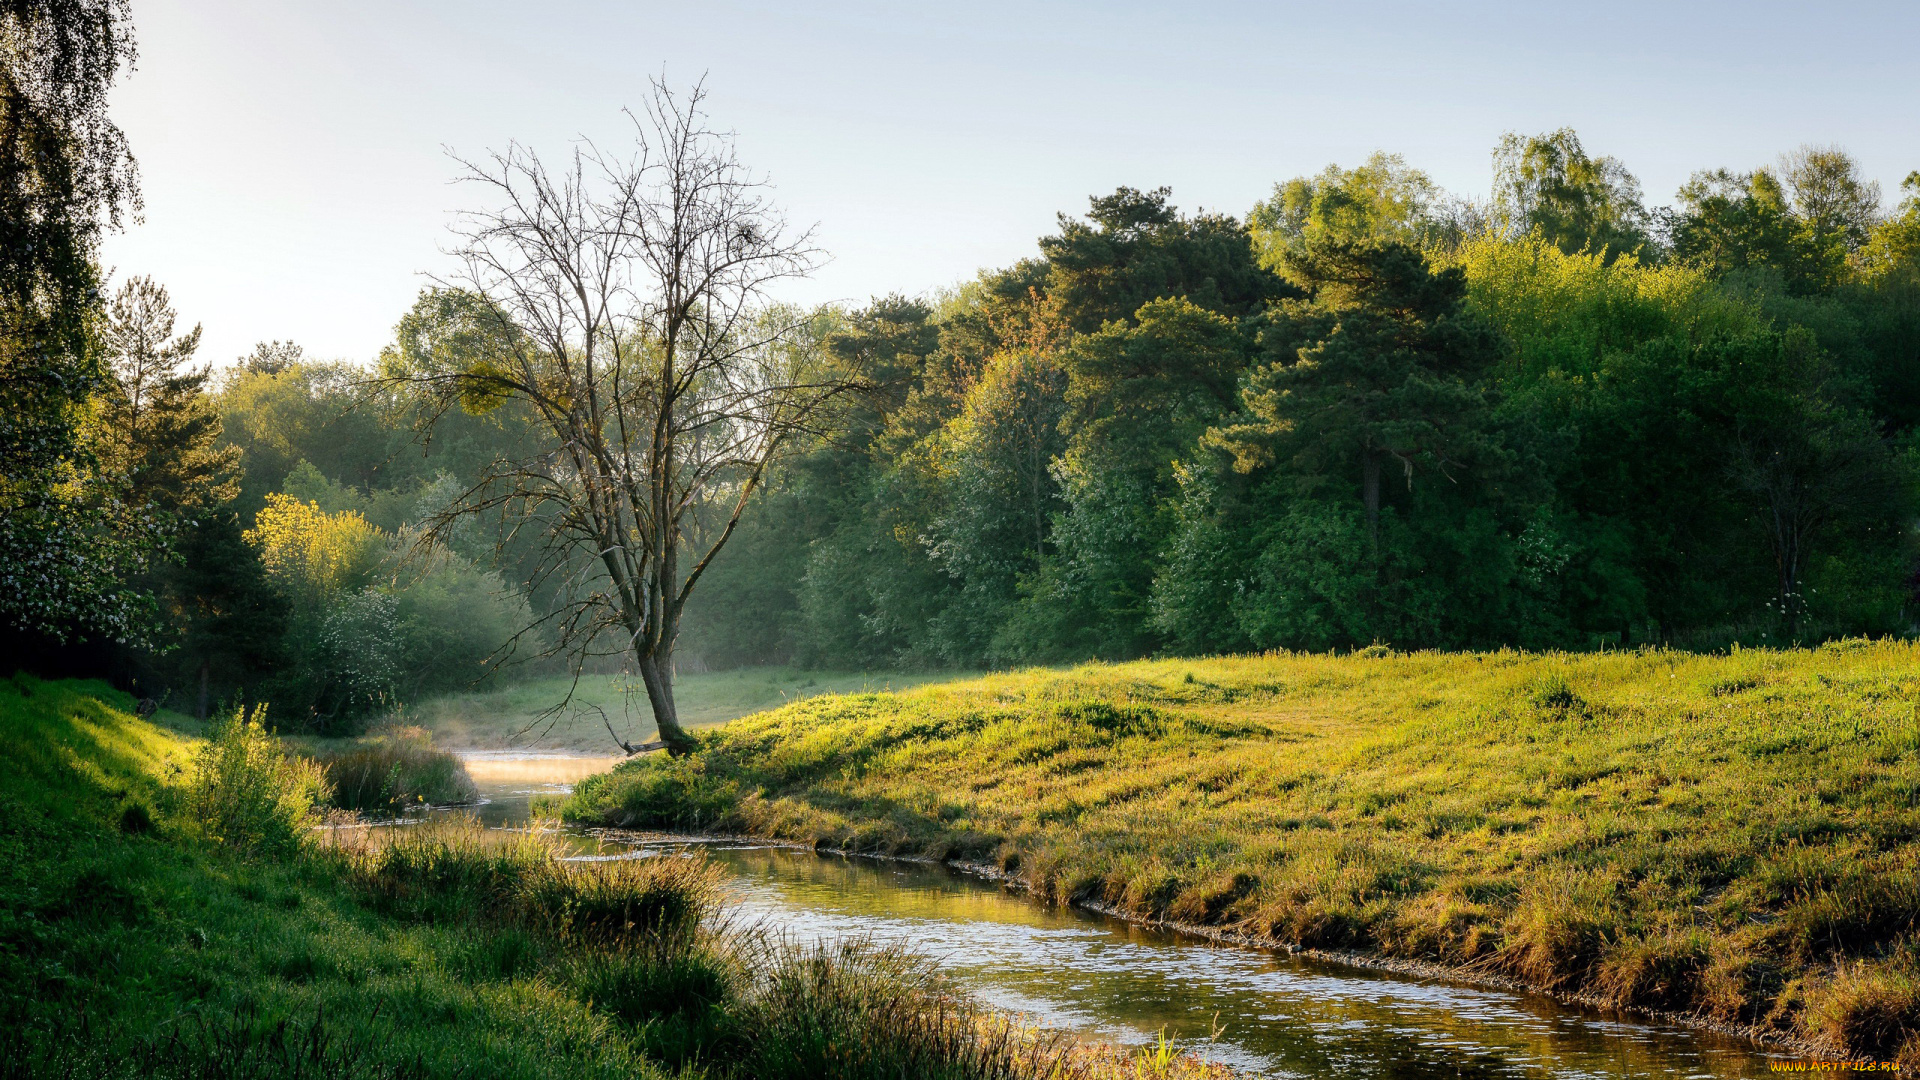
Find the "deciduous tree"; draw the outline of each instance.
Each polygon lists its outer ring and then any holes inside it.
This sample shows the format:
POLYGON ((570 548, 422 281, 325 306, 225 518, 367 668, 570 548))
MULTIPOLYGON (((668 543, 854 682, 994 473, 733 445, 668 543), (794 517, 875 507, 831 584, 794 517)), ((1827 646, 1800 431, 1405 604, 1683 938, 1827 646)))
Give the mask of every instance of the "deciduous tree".
POLYGON ((538 420, 543 444, 532 454, 503 457, 436 521, 442 531, 463 515, 498 511, 543 535, 542 578, 561 583, 549 620, 555 645, 578 662, 609 649, 638 669, 664 746, 677 753, 692 745, 675 706, 673 655, 687 601, 733 533, 776 459, 822 427, 837 402, 859 386, 809 334, 809 315, 769 304, 769 287, 808 272, 818 258, 810 233, 791 233, 761 180, 739 161, 730 138, 706 125, 702 88, 679 96, 657 82, 627 155, 583 143, 558 170, 519 144, 466 166, 466 177, 493 205, 466 214, 457 229, 460 272, 444 284, 471 294, 492 329, 480 354, 450 354, 396 378, 437 391, 444 404, 475 410, 516 399, 538 420))

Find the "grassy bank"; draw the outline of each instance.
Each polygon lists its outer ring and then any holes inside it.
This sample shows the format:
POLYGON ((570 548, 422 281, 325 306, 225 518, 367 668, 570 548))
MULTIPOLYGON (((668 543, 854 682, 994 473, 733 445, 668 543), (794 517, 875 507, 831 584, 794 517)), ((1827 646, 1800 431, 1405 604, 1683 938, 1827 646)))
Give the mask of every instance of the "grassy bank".
POLYGON ((462 966, 459 958, 475 951, 472 929, 458 923, 380 918, 347 880, 315 859, 256 843, 251 851, 207 837, 190 804, 200 745, 165 727, 133 718, 131 700, 97 683, 47 683, 18 675, 0 685, 0 740, 8 765, 0 774, 0 1022, 10 1037, 3 1075, 145 1076, 262 1075, 374 1077, 482 1075, 541 1077, 663 1075, 619 1039, 611 1021, 555 986, 462 966))
POLYGON ((1809 1040, 1862 1056, 1920 1058, 1920 718, 1920 648, 1855 642, 1804 651, 1705 656, 1676 653, 1291 656, 1150 662, 998 675, 904 692, 812 699, 705 733, 696 755, 635 761, 582 784, 566 811, 574 820, 746 832, 869 851, 990 861, 1024 878, 1041 896, 1099 900, 1137 916, 1209 924, 1300 947, 1361 950, 1455 966, 1617 1006, 1664 1010, 1809 1040))
MULTIPOLYGON (((460 824, 322 833, 310 826, 327 774, 255 727, 224 725, 203 741, 131 716, 132 701, 96 683, 48 683, 18 675, 0 688, 0 1048, 0 1077, 324 1077, 328 1078, 547 1077, 998 1077, 1131 1078, 1144 1059, 1100 1053, 1028 1033, 971 1005, 908 957, 853 948, 797 948, 731 920, 712 872, 693 859, 562 863, 537 834, 491 832, 460 824)), ((1211 1075, 1188 1060, 1158 1075, 1211 1075)))
MULTIPOLYGON (((603 754, 618 752, 602 720, 603 712, 625 739, 638 743, 656 736, 647 699, 636 676, 587 676, 577 683, 565 678, 541 678, 512 683, 494 691, 452 695, 425 701, 396 720, 427 729, 438 746, 459 749, 541 749, 603 754), (549 717, 543 715, 572 691, 575 706, 549 717)), ((818 695, 907 689, 951 676, 902 674, 850 674, 767 667, 683 675, 676 682, 676 702, 683 724, 701 728, 818 695)))

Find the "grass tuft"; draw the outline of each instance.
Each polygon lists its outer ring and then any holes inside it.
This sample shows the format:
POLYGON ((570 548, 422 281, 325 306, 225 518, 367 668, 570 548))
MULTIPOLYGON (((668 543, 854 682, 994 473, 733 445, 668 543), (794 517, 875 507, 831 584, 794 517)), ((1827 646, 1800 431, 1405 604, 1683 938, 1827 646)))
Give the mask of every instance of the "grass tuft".
POLYGON ((1915 1033, 1920 1027, 1920 977, 1910 955, 1885 963, 1853 962, 1841 968, 1829 984, 1819 991, 1809 1007, 1806 1026, 1810 1033, 1850 1049, 1861 1057, 1884 1061, 1899 1059, 1910 1068, 1920 1055, 1915 1033))
POLYGON ((391 814, 422 805, 447 806, 467 804, 477 799, 477 788, 461 761, 454 754, 434 748, 424 728, 395 728, 340 750, 324 753, 318 758, 332 790, 331 803, 343 809, 391 814))

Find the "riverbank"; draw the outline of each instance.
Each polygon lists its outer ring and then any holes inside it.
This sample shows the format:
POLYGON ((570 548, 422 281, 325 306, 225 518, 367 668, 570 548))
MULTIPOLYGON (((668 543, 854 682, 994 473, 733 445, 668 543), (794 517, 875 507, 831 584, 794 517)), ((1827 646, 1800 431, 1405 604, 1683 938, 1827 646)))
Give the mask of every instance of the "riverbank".
MULTIPOLYGON (((489 832, 458 824, 330 833, 312 829, 311 807, 323 774, 256 728, 216 728, 212 743, 131 714, 132 700, 100 684, 15 678, 0 684, 0 916, 0 1076, 173 1077, 244 1075, 387 1080, 440 1077, 776 1077, 894 1075, 1008 1076, 1134 1077, 1135 1058, 1027 1034, 949 993, 905 955, 786 945, 730 922, 711 877, 696 859, 564 863, 538 834, 489 832)), ((1182 1057, 1157 1076, 1212 1077, 1220 1073, 1182 1057)))
POLYGON ((582 785, 567 812, 575 821, 741 832, 858 851, 978 862, 1019 878, 1041 898, 1091 901, 1132 917, 1228 931, 1257 942, 1437 966, 1613 1007, 1663 1013, 1877 1060, 1916 1056, 1920 998, 1913 919, 1920 908, 1920 732, 1912 705, 1920 685, 1920 649, 1854 642, 1811 651, 1691 654, 1304 656, 1149 662, 992 676, 897 694, 815 699, 708 732, 693 756, 632 762, 582 785))

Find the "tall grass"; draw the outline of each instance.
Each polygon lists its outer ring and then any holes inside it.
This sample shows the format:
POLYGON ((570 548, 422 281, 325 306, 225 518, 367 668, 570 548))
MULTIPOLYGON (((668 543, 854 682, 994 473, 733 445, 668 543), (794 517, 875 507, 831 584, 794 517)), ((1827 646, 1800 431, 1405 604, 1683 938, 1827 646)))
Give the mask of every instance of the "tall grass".
POLYGON ((415 807, 467 804, 477 799, 477 788, 461 761, 451 753, 435 748, 424 728, 394 728, 341 750, 324 753, 318 758, 332 790, 331 804, 354 811, 394 813, 415 807))
POLYGON ((899 950, 877 948, 858 940, 779 948, 742 1012, 746 1028, 756 1034, 746 1046, 740 1074, 764 1080, 806 1080, 826 1076, 856 1080, 886 1080, 907 1076, 941 1080, 1018 1080, 1077 1075, 1066 1038, 1031 1031, 1010 1018, 987 1014, 929 974, 923 959, 899 950))
POLYGON ((265 727, 263 706, 249 714, 238 709, 215 722, 197 759, 195 774, 187 790, 188 818, 214 839, 229 846, 262 854, 283 856, 297 853, 307 842, 315 805, 326 800, 330 789, 319 765, 285 752, 265 727))
POLYGON ((1920 645, 1847 641, 1818 649, 1705 656, 1658 650, 1591 655, 1439 654, 1302 655, 1157 661, 1011 673, 911 691, 808 700, 701 734, 698 752, 679 759, 635 760, 580 785, 564 813, 574 821, 750 833, 862 851, 978 861, 1016 875, 1044 899, 1097 901, 1139 918, 1210 924, 1262 941, 1329 950, 1353 949, 1496 974, 1615 1006, 1671 1011, 1821 1042, 1836 1051, 1920 1047, 1920 1015, 1907 1006, 1912 979, 1894 958, 1920 946, 1920 645))
POLYGON ((554 841, 543 833, 486 830, 472 817, 456 817, 407 826, 331 830, 327 836, 327 848, 343 875, 371 906, 382 912, 417 920, 457 921, 499 917, 521 911, 520 898, 529 877, 549 871, 558 852, 554 841))

